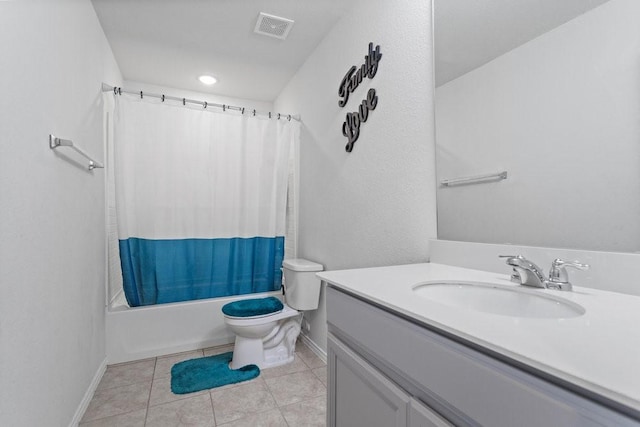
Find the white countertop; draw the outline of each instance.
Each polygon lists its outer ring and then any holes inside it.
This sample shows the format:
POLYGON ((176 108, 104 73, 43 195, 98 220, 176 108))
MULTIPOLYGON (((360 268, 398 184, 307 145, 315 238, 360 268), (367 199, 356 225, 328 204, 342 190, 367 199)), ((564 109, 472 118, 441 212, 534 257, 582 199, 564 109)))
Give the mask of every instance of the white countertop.
POLYGON ((556 319, 522 318, 485 313, 442 305, 415 294, 412 290, 416 285, 434 281, 484 282, 517 287, 521 286, 510 282, 508 275, 430 263, 397 266, 322 272, 317 275, 332 285, 422 323, 450 333, 488 349, 634 409, 640 412, 640 297, 575 286, 573 292, 566 292, 542 289, 536 291, 573 301, 586 309, 586 313, 579 317, 556 319))

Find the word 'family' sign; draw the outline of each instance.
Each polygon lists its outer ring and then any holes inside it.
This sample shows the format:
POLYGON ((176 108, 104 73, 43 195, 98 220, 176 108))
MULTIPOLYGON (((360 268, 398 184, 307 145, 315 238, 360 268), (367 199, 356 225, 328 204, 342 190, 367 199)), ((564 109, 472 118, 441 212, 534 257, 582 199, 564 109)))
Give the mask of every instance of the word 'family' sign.
MULTIPOLYGON (((365 77, 373 79, 377 72, 379 62, 382 56, 379 44, 374 48, 373 43, 369 43, 369 48, 368 53, 365 57, 365 61, 360 67, 352 66, 345 75, 338 89, 338 93, 341 98, 338 102, 339 106, 343 107, 347 104, 350 94, 354 92, 365 77)), ((376 108, 378 101, 378 97, 374 88, 370 88, 365 99, 362 102, 357 111, 348 113, 342 127, 342 133, 347 138, 348 142, 345 148, 347 152, 351 152, 356 141, 360 134, 360 125, 368 120, 369 112, 376 108)))

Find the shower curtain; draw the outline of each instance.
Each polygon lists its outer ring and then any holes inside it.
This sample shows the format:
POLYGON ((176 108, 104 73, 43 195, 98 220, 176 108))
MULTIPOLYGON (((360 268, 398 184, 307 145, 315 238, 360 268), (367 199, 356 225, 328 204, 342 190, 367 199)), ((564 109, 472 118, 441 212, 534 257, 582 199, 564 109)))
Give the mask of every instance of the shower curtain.
POLYGON ((281 267, 283 256, 289 155, 291 146, 299 137, 299 122, 248 116, 234 112, 163 103, 159 100, 115 96, 113 140, 116 214, 124 293, 130 306, 137 306, 277 290, 281 287, 281 267))

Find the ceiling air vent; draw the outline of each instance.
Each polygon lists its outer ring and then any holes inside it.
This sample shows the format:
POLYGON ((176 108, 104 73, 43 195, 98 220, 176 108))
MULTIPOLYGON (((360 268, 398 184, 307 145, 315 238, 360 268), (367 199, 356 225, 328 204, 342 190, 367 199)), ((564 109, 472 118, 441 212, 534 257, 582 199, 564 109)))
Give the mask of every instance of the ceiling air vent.
POLYGON ((292 20, 260 12, 254 31, 255 33, 277 38, 280 39, 285 39, 294 23, 294 21, 292 20))

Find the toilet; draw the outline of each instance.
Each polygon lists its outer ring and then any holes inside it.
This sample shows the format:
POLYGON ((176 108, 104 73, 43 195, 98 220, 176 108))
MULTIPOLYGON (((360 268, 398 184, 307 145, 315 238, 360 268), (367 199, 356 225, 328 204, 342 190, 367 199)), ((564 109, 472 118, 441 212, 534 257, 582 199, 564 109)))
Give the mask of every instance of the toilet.
POLYGON ((237 369, 250 364, 257 365, 260 369, 283 365, 294 361, 295 344, 301 329, 303 311, 318 309, 321 282, 315 273, 323 270, 323 265, 304 259, 288 259, 283 261, 284 287, 284 303, 274 297, 240 300, 225 305, 222 309, 226 323, 236 336, 232 360, 230 364, 231 369, 237 369))

